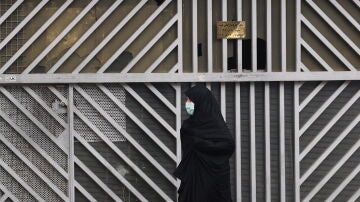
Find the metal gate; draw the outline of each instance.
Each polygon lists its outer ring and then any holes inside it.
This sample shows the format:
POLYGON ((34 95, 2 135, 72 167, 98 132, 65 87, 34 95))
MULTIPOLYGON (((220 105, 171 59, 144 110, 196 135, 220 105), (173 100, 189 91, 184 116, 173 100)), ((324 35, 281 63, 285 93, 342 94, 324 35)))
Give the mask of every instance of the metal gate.
POLYGON ((171 175, 181 157, 179 133, 182 121, 186 118, 183 107, 184 91, 196 82, 205 83, 219 101, 223 115, 236 141, 236 151, 231 160, 231 187, 234 201, 360 201, 360 124, 360 100, 359 21, 358 16, 360 5, 358 1, 335 1, 235 0, 231 1, 111 0, 29 0, 0 0, 0 201, 176 201, 179 182, 171 175), (216 39, 216 21, 245 20, 247 40, 216 39))

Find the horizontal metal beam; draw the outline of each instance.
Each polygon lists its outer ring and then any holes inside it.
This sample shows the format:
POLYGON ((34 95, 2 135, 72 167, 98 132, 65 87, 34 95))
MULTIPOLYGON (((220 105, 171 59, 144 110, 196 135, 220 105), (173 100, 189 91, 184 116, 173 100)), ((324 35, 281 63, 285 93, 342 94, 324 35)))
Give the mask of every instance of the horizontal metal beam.
POLYGON ((360 80, 360 72, 338 71, 340 72, 270 72, 272 73, 264 72, 234 73, 131 73, 127 74, 111 73, 90 73, 72 74, 68 73, 60 74, 30 74, 26 75, 14 74, 6 74, 0 75, 0 84, 47 84, 70 83, 129 83, 152 82, 255 82, 278 81, 326 81, 349 80, 360 80))

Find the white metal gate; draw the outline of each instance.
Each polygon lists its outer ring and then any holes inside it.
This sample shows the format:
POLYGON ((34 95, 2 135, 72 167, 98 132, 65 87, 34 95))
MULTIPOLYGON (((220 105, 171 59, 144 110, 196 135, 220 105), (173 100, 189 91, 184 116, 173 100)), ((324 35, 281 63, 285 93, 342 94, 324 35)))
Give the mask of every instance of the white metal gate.
POLYGON ((180 183, 171 175, 181 158, 179 132, 184 115, 183 110, 183 92, 194 83, 203 82, 213 91, 221 106, 221 110, 236 141, 236 150, 231 163, 233 201, 358 201, 360 197, 360 135, 359 121, 360 109, 360 73, 359 0, 304 1, 266 0, 201 1, 141 0, 30 0, 0 0, 0 201, 176 201, 176 189, 180 183), (247 24, 247 39, 234 41, 216 38, 214 25, 216 21, 245 20, 247 24))

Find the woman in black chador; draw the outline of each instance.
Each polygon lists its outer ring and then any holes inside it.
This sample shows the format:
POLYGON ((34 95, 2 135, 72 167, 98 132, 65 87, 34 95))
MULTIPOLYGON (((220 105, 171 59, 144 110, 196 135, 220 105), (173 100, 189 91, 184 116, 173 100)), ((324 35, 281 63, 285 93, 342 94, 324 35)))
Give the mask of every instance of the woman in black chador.
POLYGON ((184 92, 188 98, 185 104, 185 108, 190 117, 184 121, 181 130, 182 156, 182 160, 173 174, 181 180, 181 184, 178 191, 179 195, 179 202, 227 202, 231 201, 230 183, 230 172, 229 159, 234 150, 234 140, 227 127, 221 114, 218 103, 212 93, 204 85, 197 85, 184 92))

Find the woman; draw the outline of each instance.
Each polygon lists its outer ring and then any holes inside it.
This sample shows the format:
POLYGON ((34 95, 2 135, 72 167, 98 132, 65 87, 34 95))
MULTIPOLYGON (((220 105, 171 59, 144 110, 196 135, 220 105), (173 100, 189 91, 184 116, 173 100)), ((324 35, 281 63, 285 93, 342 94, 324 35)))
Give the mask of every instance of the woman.
POLYGON ((225 123, 216 100, 212 93, 204 85, 197 85, 184 92, 188 98, 185 104, 185 108, 190 117, 184 121, 181 129, 182 159, 174 174, 177 177, 182 181, 178 191, 179 195, 179 202, 227 202, 231 201, 230 183, 230 172, 229 159, 234 150, 234 141, 225 123))

